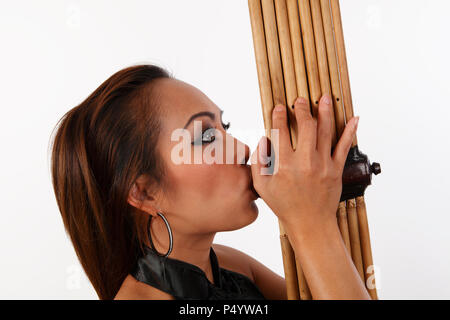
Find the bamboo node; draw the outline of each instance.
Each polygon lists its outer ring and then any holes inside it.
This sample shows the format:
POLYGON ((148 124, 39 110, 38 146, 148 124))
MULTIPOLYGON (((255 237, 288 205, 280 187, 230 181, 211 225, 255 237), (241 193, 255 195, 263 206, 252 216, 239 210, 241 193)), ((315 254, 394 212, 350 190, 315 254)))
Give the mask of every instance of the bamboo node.
POLYGON ((354 208, 356 207, 356 203, 355 199, 350 199, 348 200, 347 201, 347 208, 354 208))

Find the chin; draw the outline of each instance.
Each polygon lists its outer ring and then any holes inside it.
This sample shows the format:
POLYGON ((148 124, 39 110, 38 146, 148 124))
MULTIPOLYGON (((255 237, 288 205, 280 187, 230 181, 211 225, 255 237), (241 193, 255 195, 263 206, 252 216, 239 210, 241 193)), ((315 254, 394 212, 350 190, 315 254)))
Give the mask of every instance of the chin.
POLYGON ((237 212, 232 216, 234 217, 231 222, 230 220, 229 223, 229 227, 225 230, 223 231, 231 231, 241 229, 249 225, 255 221, 257 219, 259 211, 257 206, 255 202, 251 201, 247 206, 246 208, 241 211, 237 212))

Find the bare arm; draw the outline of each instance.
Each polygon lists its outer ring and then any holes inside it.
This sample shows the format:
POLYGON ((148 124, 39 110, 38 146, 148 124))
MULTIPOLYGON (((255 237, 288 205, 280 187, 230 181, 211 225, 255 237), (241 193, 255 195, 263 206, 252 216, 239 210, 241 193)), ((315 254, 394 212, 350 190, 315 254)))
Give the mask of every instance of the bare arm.
POLYGON ((371 299, 356 269, 341 237, 338 227, 336 223, 331 223, 327 226, 321 226, 321 232, 316 232, 316 228, 293 233, 288 231, 288 235, 294 250, 296 257, 301 261, 301 265, 311 292, 313 299, 371 299))
POLYGON ((287 300, 286 283, 284 278, 280 276, 258 261, 253 258, 250 258, 250 262, 254 278, 254 282, 261 291, 266 299, 273 300, 287 300))

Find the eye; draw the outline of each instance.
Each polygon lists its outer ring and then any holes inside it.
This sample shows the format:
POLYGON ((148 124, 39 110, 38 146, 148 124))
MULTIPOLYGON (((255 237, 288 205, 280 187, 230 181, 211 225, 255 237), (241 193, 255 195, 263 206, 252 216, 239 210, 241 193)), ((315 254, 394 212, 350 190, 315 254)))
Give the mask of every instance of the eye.
POLYGON ((207 128, 202 134, 202 142, 205 143, 205 142, 208 143, 213 142, 215 139, 215 128, 207 128))
MULTIPOLYGON (((204 144, 211 143, 215 140, 215 133, 216 129, 212 127, 208 128, 202 132, 202 138, 192 142, 191 144, 194 145, 200 145, 204 144)), ((221 124, 224 130, 226 131, 230 128, 231 124, 229 121, 226 125, 222 122, 221 124)))
POLYGON ((192 142, 193 145, 205 144, 213 142, 215 139, 215 128, 207 128, 206 130, 202 132, 202 138, 192 142))

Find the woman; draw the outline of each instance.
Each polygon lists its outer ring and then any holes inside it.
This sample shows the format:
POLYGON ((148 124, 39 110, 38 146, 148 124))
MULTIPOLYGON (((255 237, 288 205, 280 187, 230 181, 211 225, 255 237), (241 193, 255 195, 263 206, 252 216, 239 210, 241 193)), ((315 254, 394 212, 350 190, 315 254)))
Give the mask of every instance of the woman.
MULTIPOLYGON (((331 109, 328 96, 320 101, 318 122, 311 117, 307 104, 300 97, 294 105, 301 143, 295 152, 291 149, 285 106, 277 106, 273 114, 273 128, 279 130, 279 140, 274 139, 276 171, 271 175, 260 174, 265 167, 262 160, 253 153, 251 166, 246 164, 250 158, 249 147, 225 132, 230 125, 222 123, 221 110, 198 89, 173 77, 160 67, 141 64, 121 70, 109 78, 82 103, 65 114, 59 122, 52 149, 52 181, 57 202, 66 228, 83 268, 101 299, 286 299, 285 280, 240 250, 212 243, 216 232, 234 230, 247 226, 257 218, 258 210, 254 201, 260 195, 284 224, 296 254, 300 259, 313 296, 317 299, 340 298, 369 299, 368 295, 340 237, 335 218, 340 195, 342 170, 356 127, 355 119, 349 122, 331 158, 331 109), (189 161, 213 146, 215 158, 232 159, 232 164, 196 162, 180 163, 176 158, 182 153, 189 161), (176 152, 181 145, 174 135, 182 127, 190 143, 183 142, 182 152, 176 152), (235 148, 230 151, 230 142, 235 148)), ((263 138, 257 146, 262 155, 269 142, 263 138)))

